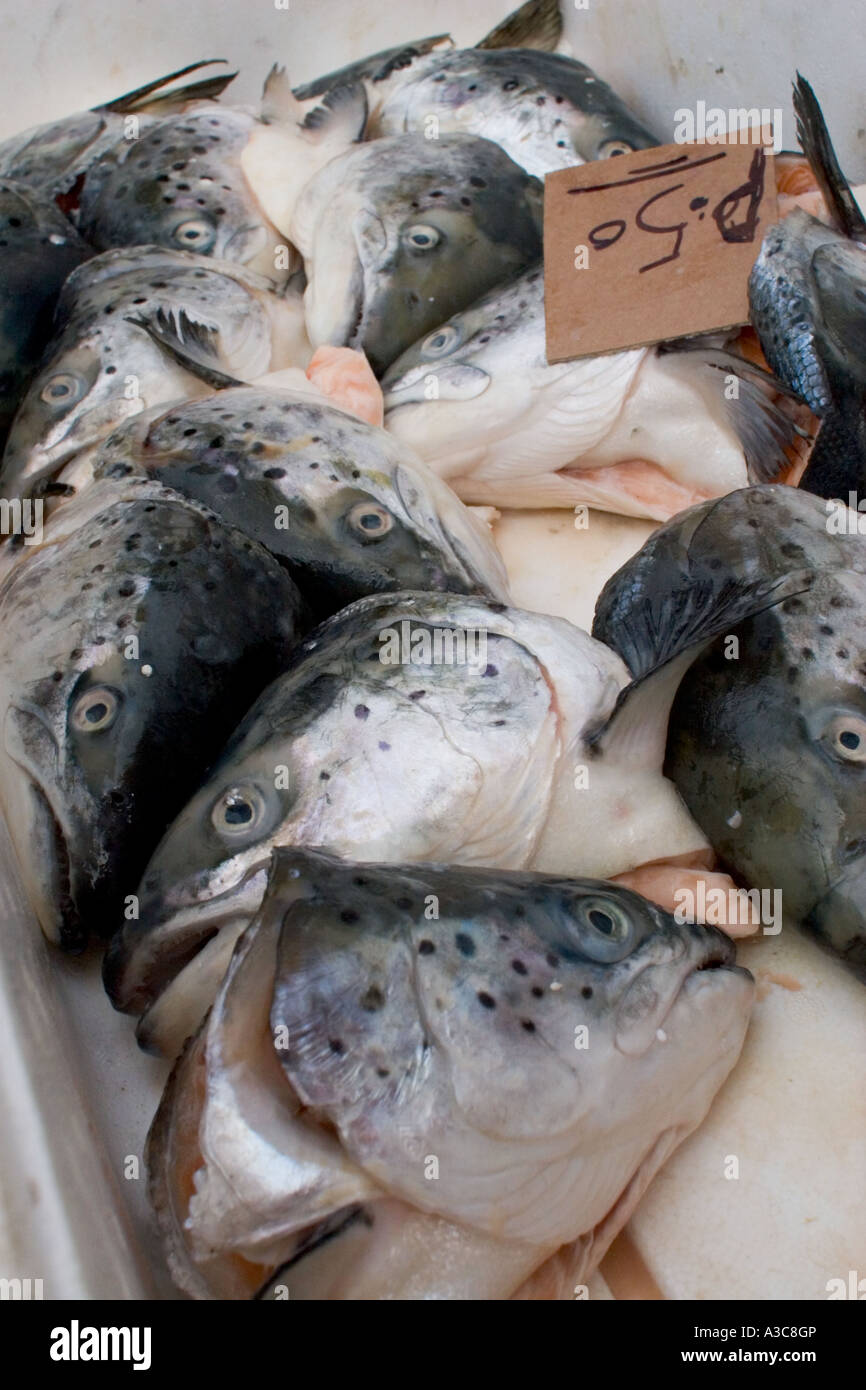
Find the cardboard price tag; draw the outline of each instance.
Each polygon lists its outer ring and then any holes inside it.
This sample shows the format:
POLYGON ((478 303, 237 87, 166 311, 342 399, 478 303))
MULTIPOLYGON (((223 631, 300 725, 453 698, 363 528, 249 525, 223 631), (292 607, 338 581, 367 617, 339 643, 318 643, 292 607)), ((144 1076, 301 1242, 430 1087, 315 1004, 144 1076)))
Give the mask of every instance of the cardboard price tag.
POLYGON ((550 363, 656 343, 667 339, 733 327, 748 322, 748 277, 767 227, 778 217, 772 153, 765 145, 730 143, 662 146, 551 173, 545 179, 544 242, 547 358, 550 363))

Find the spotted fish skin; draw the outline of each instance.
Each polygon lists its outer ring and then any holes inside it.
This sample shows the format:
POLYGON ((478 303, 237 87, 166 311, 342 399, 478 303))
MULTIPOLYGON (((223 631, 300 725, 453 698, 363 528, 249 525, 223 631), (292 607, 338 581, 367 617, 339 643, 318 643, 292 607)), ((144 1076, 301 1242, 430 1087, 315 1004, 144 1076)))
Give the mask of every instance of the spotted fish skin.
POLYGON ((149 243, 212 256, 243 265, 280 286, 286 282, 291 267, 285 259, 285 238, 265 215, 242 170, 241 157, 258 123, 252 114, 209 104, 157 122, 133 141, 121 140, 110 153, 91 166, 81 197, 79 223, 83 235, 100 250, 149 243))
POLYGON ((681 924, 628 890, 602 881, 454 866, 351 863, 311 848, 276 851, 262 908, 239 944, 209 1020, 180 1061, 147 1143, 151 1192, 176 1279, 194 1297, 272 1297, 279 1282, 296 1298, 508 1298, 555 1250, 571 1245, 575 1267, 590 1272, 671 1150, 699 1123, 741 1049, 753 994, 752 977, 735 965, 733 944, 715 929, 681 924), (238 1254, 268 1273, 260 1290, 238 1254))
POLYGON ((94 253, 50 198, 22 184, 0 177, 0 339, 0 452, 4 445, 17 408, 52 333, 55 305, 66 277, 94 253))
POLYGON ((301 296, 295 292, 273 295, 268 281, 229 263, 153 246, 114 250, 99 255, 68 277, 57 305, 55 336, 15 417, 0 471, 0 491, 5 496, 39 496, 57 481, 58 473, 84 451, 97 447, 120 423, 159 403, 208 395, 213 389, 201 376, 171 359, 148 329, 164 322, 175 325, 181 338, 206 339, 210 359, 225 371, 250 379, 287 366, 305 366, 311 354, 304 329, 301 296))
POLYGON ((689 511, 652 536, 642 551, 610 580, 598 604, 594 633, 620 651, 636 674, 651 663, 655 637, 632 618, 641 596, 656 590, 674 605, 687 593, 710 587, 721 596, 731 575, 778 576, 794 570, 813 569, 811 588, 730 629, 740 645, 734 660, 723 637, 685 675, 671 713, 665 767, 722 862, 754 888, 781 890, 786 916, 814 932, 860 974, 866 974, 866 630, 866 539, 858 530, 859 514, 844 508, 834 514, 819 497, 780 485, 749 488, 689 511))
POLYGON ((215 510, 280 558, 305 596, 317 620, 368 594, 402 589, 478 593, 502 600, 507 593, 504 569, 485 528, 422 462, 385 432, 333 407, 288 391, 235 388, 143 416, 101 450, 95 472, 112 477, 142 471, 215 510))
POLYGON ((292 224, 292 238, 303 255, 309 283, 305 295, 308 331, 314 346, 327 343, 363 348, 378 374, 417 339, 488 290, 540 259, 543 186, 524 172, 493 142, 469 135, 451 134, 434 141, 411 133, 372 141, 336 158, 308 183, 298 202, 292 224))
POLYGON ((65 947, 80 948, 89 931, 111 932, 122 919, 124 903, 165 826, 195 786, 249 703, 287 661, 302 607, 293 583, 269 554, 212 514, 158 484, 132 480, 122 484, 103 481, 49 519, 37 545, 6 546, 0 596, 0 685, 2 802, 27 889, 45 934, 65 947))
POLYGON ((660 139, 636 118, 615 92, 587 66, 561 54, 519 49, 468 49, 419 57, 384 103, 374 130, 381 136, 432 128, 444 132, 460 131, 494 140, 527 172, 539 178, 555 170, 659 145, 660 139))

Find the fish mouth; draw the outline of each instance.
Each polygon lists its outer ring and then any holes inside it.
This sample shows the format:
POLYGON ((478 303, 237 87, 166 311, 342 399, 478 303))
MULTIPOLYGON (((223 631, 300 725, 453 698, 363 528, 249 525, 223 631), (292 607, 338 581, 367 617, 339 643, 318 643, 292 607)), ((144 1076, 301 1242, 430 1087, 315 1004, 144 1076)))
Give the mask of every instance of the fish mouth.
POLYGON ((224 928, 241 920, 247 925, 259 908, 266 883, 267 865, 257 864, 249 868, 237 884, 219 895, 172 912, 163 897, 144 907, 140 920, 125 925, 112 940, 103 960, 103 983, 113 1007, 121 1012, 139 1015, 146 1013, 219 933, 224 928))
POLYGON ((50 867, 46 882, 41 882, 36 896, 35 908, 45 935, 69 952, 81 952, 86 944, 86 933, 72 892, 72 866, 67 837, 59 817, 42 787, 28 777, 34 808, 33 820, 29 830, 32 842, 44 854, 50 867))
POLYGON ((703 991, 715 990, 738 976, 746 982, 754 983, 750 972, 736 964, 736 949, 733 941, 714 927, 692 925, 684 954, 678 961, 649 962, 632 980, 619 1005, 616 1027, 616 1048, 627 1056, 638 1057, 646 1053, 663 1032, 665 1023, 681 1001, 692 1001, 703 991))

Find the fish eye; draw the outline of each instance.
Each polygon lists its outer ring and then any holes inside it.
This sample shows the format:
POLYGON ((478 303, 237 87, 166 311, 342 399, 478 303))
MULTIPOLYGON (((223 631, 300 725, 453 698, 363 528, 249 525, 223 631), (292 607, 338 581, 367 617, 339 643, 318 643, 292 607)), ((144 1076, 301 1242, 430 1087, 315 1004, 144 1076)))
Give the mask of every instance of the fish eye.
POLYGON ((866 764, 866 720, 854 714, 844 713, 834 716, 826 727, 823 736, 834 756, 844 761, 852 763, 866 764))
POLYGON ((361 502, 352 507, 347 517, 348 525, 361 536, 369 540, 377 540, 390 532, 394 524, 394 519, 391 513, 384 507, 378 504, 370 502, 361 502))
POLYGON ((433 249, 441 241, 441 234, 436 227, 425 224, 414 224, 408 228, 404 234, 404 240, 413 250, 425 251, 433 249))
POLYGON ((250 784, 237 784, 228 788, 220 795, 211 812, 211 821, 217 832, 226 837, 242 837, 259 826, 265 813, 265 802, 257 788, 250 784))
POLYGON ((113 726, 120 706, 120 699, 118 693, 110 687, 97 686, 89 689, 77 698, 72 708, 70 718, 73 728, 82 733, 102 732, 113 726))
POLYGON ((86 392, 87 386, 83 379, 71 373, 58 373, 50 378, 40 393, 41 400, 50 405, 65 407, 74 404, 81 399, 86 392))
POLYGON ((603 143, 599 148, 598 155, 599 158, 606 158, 633 153, 633 146, 623 140, 611 140, 603 143))
POLYGON ((592 958, 603 962, 616 960, 625 955, 632 944, 634 936, 634 923, 630 915, 612 897, 590 896, 580 900, 577 906, 577 918, 582 928, 581 943, 586 951, 592 958))
POLYGON ((215 230, 211 223, 203 218, 190 218, 176 225, 172 233, 173 240, 181 247, 198 252, 203 252, 210 249, 215 239, 215 230))
POLYGON ((460 343, 461 333, 457 327, 451 324, 446 324, 438 329, 424 340, 421 350, 424 356, 433 357, 444 355, 453 350, 460 343))

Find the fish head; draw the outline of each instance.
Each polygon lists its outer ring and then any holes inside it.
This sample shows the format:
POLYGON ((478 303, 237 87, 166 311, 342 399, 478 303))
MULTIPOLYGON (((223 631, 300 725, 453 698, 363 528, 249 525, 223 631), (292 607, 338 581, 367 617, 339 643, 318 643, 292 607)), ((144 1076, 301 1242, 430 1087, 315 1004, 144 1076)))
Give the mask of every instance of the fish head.
POLYGON ((81 199, 80 224, 85 236, 101 249, 149 243, 227 260, 261 273, 273 283, 283 285, 290 274, 285 240, 261 209, 241 170, 240 159, 256 123, 252 116, 210 105, 159 121, 134 141, 121 141, 110 158, 99 162, 89 174, 81 199), (277 269, 285 259, 285 270, 277 269))
POLYGON ((457 867, 351 864, 308 851, 277 851, 260 920, 281 926, 271 1021, 290 1041, 278 1056, 300 1102, 337 1131, 349 1156, 386 1189, 422 1208, 500 1237, 557 1245, 590 1231, 609 1211, 663 1135, 682 1137, 698 1124, 741 1049, 752 999, 753 979, 736 965, 733 943, 716 929, 682 924, 631 891, 607 882, 457 867), (429 1181, 429 1156, 437 1158, 436 1182, 429 1181))
POLYGON ((121 447, 104 449, 96 473, 139 469, 204 503, 279 555, 309 599, 314 616, 322 618, 368 593, 411 589, 505 595, 505 576, 495 548, 480 522, 410 450, 399 445, 383 430, 296 392, 236 388, 143 417, 139 426, 124 436, 121 447))
POLYGON ((435 142, 413 134, 379 141, 346 156, 345 186, 337 186, 336 160, 326 168, 321 188, 314 179, 302 198, 321 203, 312 242, 312 265, 306 297, 309 334, 315 345, 328 342, 363 348, 378 375, 410 345, 499 282, 517 273, 540 255, 541 185, 521 171, 496 144, 470 136, 452 135, 435 142))
POLYGON ((196 785, 210 759, 254 695, 274 675, 293 638, 297 603, 295 588, 274 561, 200 509, 157 486, 100 483, 50 517, 39 544, 10 568, 2 587, 3 803, 27 887, 46 935, 66 946, 80 945, 90 928, 104 932, 116 926, 162 831, 196 785), (270 614, 243 611, 239 586, 246 585, 250 603, 271 604, 270 614))
POLYGON ((144 358, 152 374, 165 366, 164 360, 140 329, 119 320, 107 328, 97 324, 67 333, 34 378, 13 422, 3 459, 2 476, 4 496, 38 496, 64 466, 78 454, 105 438, 112 430, 142 410, 145 402, 138 390, 144 358))
POLYGON ((588 67, 561 54, 517 49, 475 49, 427 55, 384 104, 377 128, 385 135, 399 131, 426 131, 463 132, 493 139, 528 173, 541 178, 555 170, 659 145, 659 138, 639 121, 617 94, 588 67))
POLYGON ((862 573, 829 570, 818 574, 809 593, 793 597, 738 628, 738 660, 727 659, 722 641, 687 674, 672 710, 666 768, 722 861, 732 866, 753 887, 778 892, 786 919, 805 924, 862 974, 866 960, 866 709, 862 613, 866 581, 862 573))
MULTIPOLYGON (((111 999, 119 1009, 146 1014, 139 1034, 153 1046, 166 1047, 158 1032, 162 997, 182 993, 198 973, 203 987, 192 1026, 209 1006, 228 959, 221 941, 231 944, 260 903, 268 861, 275 845, 321 844, 354 858, 526 862, 548 809, 552 771, 557 759, 557 719, 547 670, 503 605, 459 596, 426 594, 371 596, 340 612, 298 646, 296 662, 256 701, 208 777, 172 825, 147 867, 140 891, 139 918, 124 925, 108 952, 106 976, 111 999), (464 627, 463 651, 449 640, 464 627), (449 643, 437 653, 433 641, 437 632, 449 643)), ((554 622, 549 645, 565 635, 554 622)), ((593 686, 593 671, 584 671, 583 686, 593 686)))
POLYGON ((434 330, 401 355, 381 378, 388 429, 405 442, 415 441, 423 456, 447 459, 449 449, 456 456, 467 447, 467 402, 471 402, 473 437, 478 427, 500 434, 504 423, 526 408, 525 385, 533 370, 546 367, 544 336, 543 273, 538 266, 496 289, 434 330), (515 380, 515 372, 520 374, 521 386, 515 380))

